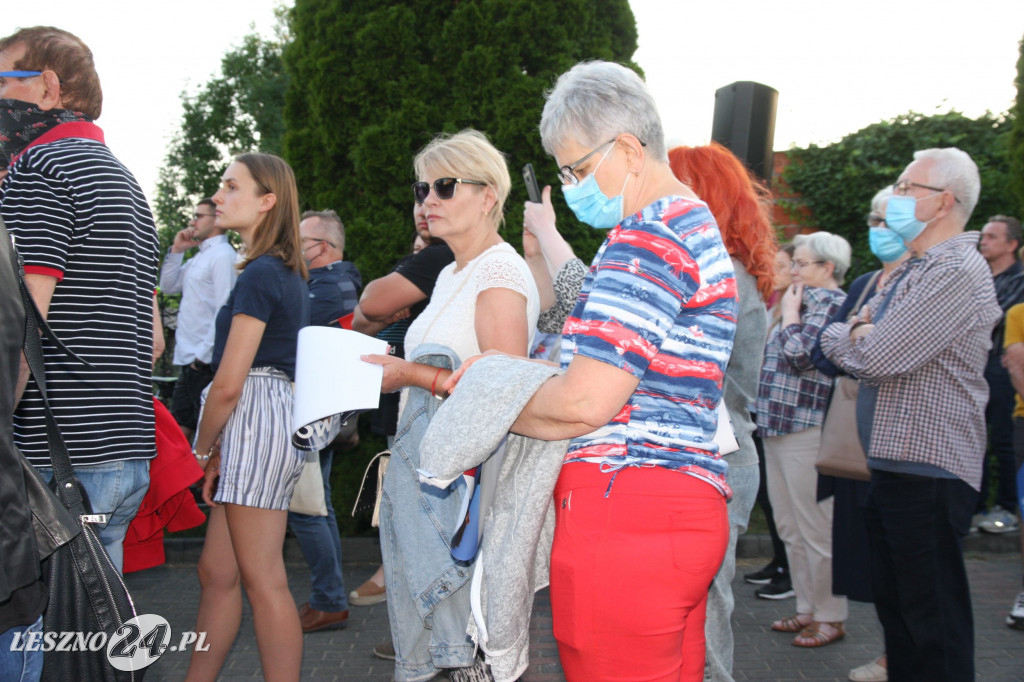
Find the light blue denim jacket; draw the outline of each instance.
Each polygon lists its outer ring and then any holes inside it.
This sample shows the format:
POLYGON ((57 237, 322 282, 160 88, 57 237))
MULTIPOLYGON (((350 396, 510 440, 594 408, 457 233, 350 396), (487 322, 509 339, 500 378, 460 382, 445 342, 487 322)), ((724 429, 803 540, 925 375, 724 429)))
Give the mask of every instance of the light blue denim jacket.
MULTIPOLYGON (((388 595, 388 609, 396 657, 395 679, 399 682, 412 682, 429 679, 441 668, 470 666, 474 661, 475 645, 465 632, 471 616, 469 583, 474 564, 456 561, 450 554, 450 542, 461 506, 461 497, 452 485, 442 490, 419 482, 420 443, 431 419, 441 403, 426 390, 411 386, 405 407, 400 416, 396 437, 384 482, 380 514, 381 541, 388 595)), ((450 348, 437 344, 422 344, 414 349, 409 359, 420 363, 451 369, 457 368, 462 362, 450 348)))

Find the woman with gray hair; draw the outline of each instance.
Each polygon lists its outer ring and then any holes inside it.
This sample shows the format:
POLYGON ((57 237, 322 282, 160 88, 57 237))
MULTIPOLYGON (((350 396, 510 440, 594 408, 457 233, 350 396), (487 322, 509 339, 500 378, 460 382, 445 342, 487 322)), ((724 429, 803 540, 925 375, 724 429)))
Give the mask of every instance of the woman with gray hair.
POLYGON ((711 212, 689 187, 675 177, 668 163, 660 119, 653 99, 639 76, 621 65, 600 61, 580 63, 559 78, 546 103, 540 125, 543 146, 558 161, 563 194, 579 220, 609 232, 586 274, 581 291, 563 330, 561 364, 565 371, 544 383, 521 413, 512 431, 544 440, 571 439, 555 490, 556 521, 550 575, 553 629, 567 680, 624 679, 701 680, 704 667, 704 618, 708 588, 722 560, 728 538, 726 466, 713 439, 726 366, 731 352, 737 314, 736 285, 731 261, 711 212), (629 608, 609 608, 608 595, 628 595, 629 608))
POLYGON ((817 502, 817 473, 815 464, 821 437, 821 429, 832 388, 832 379, 813 365, 813 354, 821 328, 833 317, 846 298, 839 286, 850 264, 851 248, 844 238, 823 231, 796 237, 792 266, 793 282, 781 300, 782 319, 769 331, 757 400, 757 424, 764 447, 768 491, 778 531, 786 547, 793 588, 797 598, 797 615, 773 622, 772 630, 798 634, 792 644, 802 647, 821 647, 842 638, 848 609, 846 598, 832 595, 832 498, 817 502))

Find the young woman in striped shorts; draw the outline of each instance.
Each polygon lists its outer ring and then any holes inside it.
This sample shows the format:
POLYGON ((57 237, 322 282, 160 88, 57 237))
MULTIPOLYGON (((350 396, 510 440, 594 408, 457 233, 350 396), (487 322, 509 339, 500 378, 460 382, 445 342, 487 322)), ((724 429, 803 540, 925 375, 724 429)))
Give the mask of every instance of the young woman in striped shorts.
POLYGON ((193 651, 187 680, 215 680, 236 636, 242 616, 242 585, 252 606, 254 626, 265 680, 299 680, 302 652, 300 620, 288 587, 282 552, 290 499, 304 463, 303 455, 291 447, 289 428, 298 329, 308 324, 309 313, 295 180, 291 168, 280 158, 265 154, 242 154, 231 163, 214 198, 217 226, 237 231, 248 249, 234 291, 217 316, 213 363, 216 373, 205 398, 194 445, 197 458, 207 468, 202 497, 211 505, 207 534, 198 569, 202 592, 196 629, 207 633, 208 651, 193 651))

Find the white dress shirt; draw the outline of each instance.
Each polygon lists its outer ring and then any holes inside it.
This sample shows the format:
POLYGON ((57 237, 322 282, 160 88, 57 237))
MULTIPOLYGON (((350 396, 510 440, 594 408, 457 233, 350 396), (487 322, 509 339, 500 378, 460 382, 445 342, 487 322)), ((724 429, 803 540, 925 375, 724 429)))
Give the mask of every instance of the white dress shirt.
POLYGON ((189 365, 195 360, 209 364, 212 358, 215 333, 215 319, 219 310, 227 300, 237 276, 236 253, 224 234, 205 239, 200 245, 198 253, 183 265, 184 253, 168 252, 161 270, 160 289, 167 294, 182 293, 177 320, 173 365, 189 365))

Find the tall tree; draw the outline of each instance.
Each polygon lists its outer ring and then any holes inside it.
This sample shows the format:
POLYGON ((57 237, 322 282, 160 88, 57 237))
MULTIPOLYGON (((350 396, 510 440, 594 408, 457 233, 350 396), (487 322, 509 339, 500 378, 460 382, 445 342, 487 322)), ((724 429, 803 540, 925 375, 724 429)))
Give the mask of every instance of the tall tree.
POLYGON ((864 217, 870 207, 870 200, 879 189, 895 182, 903 168, 911 161, 915 150, 937 147, 957 147, 970 154, 980 169, 982 192, 968 228, 980 228, 988 216, 1018 205, 1009 191, 1008 157, 1011 121, 1004 115, 985 114, 975 119, 953 112, 927 116, 911 112, 891 120, 870 125, 843 138, 835 144, 790 150, 790 162, 783 174, 783 180, 811 211, 811 225, 845 237, 853 245, 854 261, 849 278, 877 267, 877 260, 870 254, 864 217))
MULTIPOLYGON (((284 154, 296 171, 303 207, 337 209, 347 227, 347 249, 367 280, 385 274, 408 247, 412 234, 411 207, 412 158, 435 134, 471 127, 483 131, 507 157, 513 183, 503 234, 508 241, 518 245, 522 225, 518 207, 526 196, 519 169, 527 162, 535 164, 541 183, 555 183, 556 166, 543 152, 537 131, 544 94, 558 75, 582 59, 597 58, 629 64, 637 45, 635 21, 627 0, 464 0, 455 4, 424 1, 384 2, 377 0, 297 0, 291 15, 292 42, 285 48, 284 59, 290 78, 285 110, 284 154)), ((600 240, 593 230, 579 225, 564 206, 560 206, 559 227, 584 258, 593 254, 600 240)))
POLYGON ((1010 187, 1016 200, 1016 216, 1024 219, 1024 38, 1020 44, 1020 54, 1017 64, 1017 73, 1015 81, 1017 92, 1015 103, 1012 111, 1013 123, 1009 138, 1010 187))
POLYGON ((284 9, 279 9, 274 38, 264 38, 254 33, 245 36, 241 45, 228 52, 221 62, 221 74, 204 85, 193 95, 182 93, 183 114, 181 127, 172 140, 158 178, 156 205, 156 217, 165 247, 173 238, 174 234, 186 224, 196 201, 216 191, 223 171, 234 154, 250 151, 280 152, 284 128, 282 112, 287 79, 281 60, 282 48, 288 40, 284 9))

